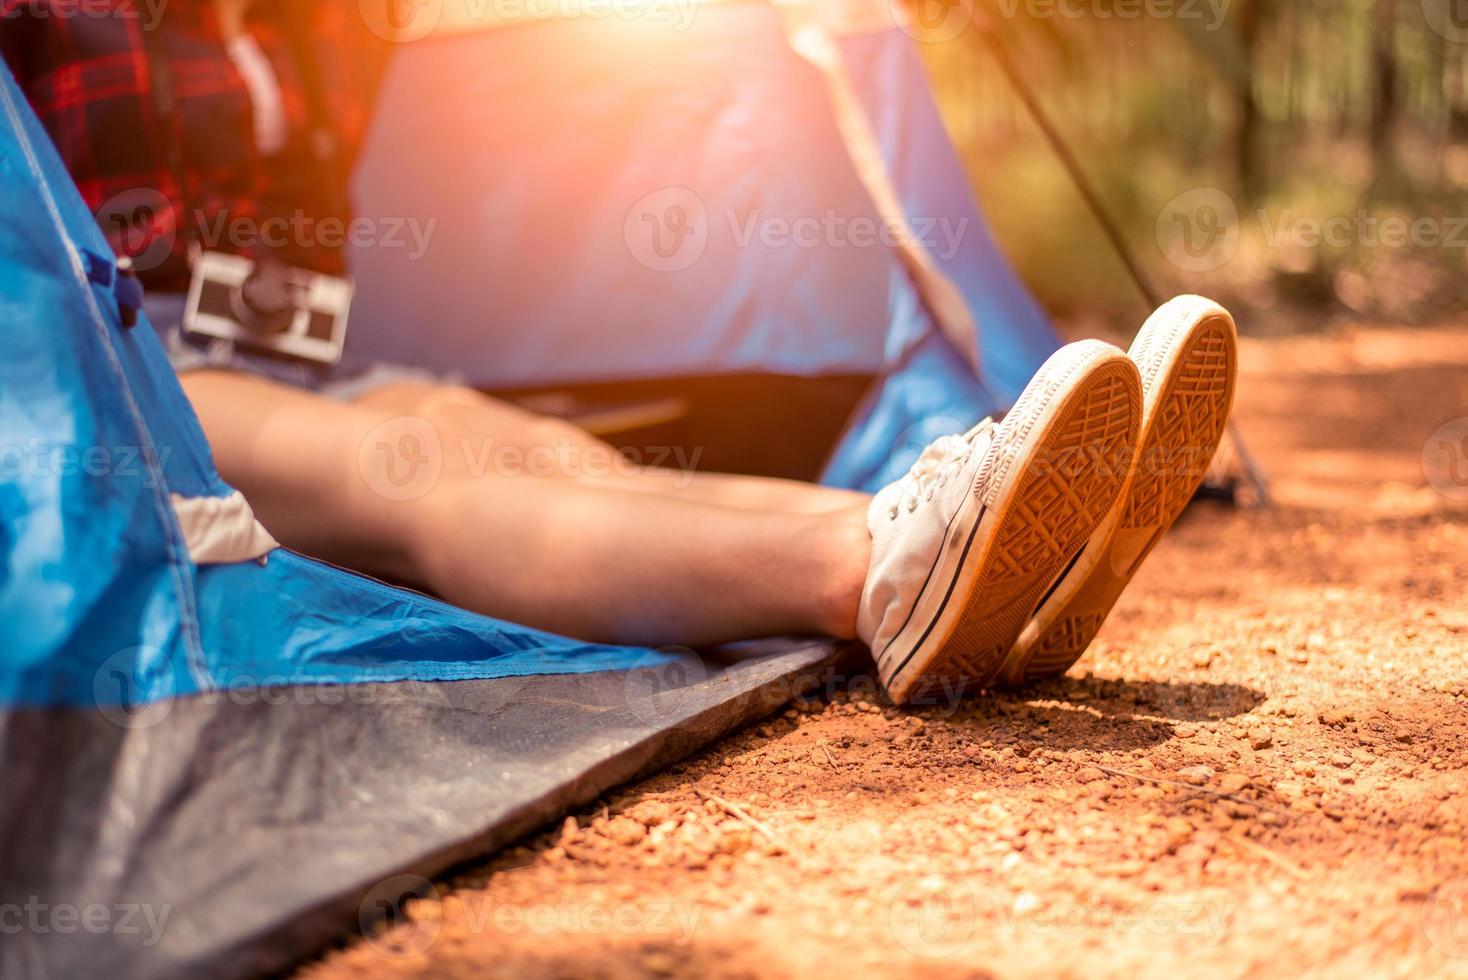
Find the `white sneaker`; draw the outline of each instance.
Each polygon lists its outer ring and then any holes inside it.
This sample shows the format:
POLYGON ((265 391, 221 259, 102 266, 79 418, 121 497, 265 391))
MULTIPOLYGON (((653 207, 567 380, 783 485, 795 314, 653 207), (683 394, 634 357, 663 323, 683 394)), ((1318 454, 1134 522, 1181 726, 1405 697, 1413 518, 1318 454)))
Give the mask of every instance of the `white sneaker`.
POLYGON ((1164 304, 1150 316, 1133 342, 1129 355, 1138 367, 1144 388, 1141 430, 1134 464, 1118 502, 1086 547, 1055 581, 1004 664, 1001 681, 1011 686, 1063 673, 1084 653, 1122 592, 1149 553, 1186 507, 1204 476, 1223 436, 1231 405, 1237 368, 1235 325, 1229 314, 1218 304, 1198 296, 1179 296, 1164 304))
POLYGON ((871 648, 880 676, 893 702, 903 703, 938 693, 954 698, 990 685, 1043 593, 1112 508, 1131 464, 1140 418, 1140 384, 1136 368, 1119 349, 1096 340, 1067 345, 1048 359, 1000 424, 985 420, 964 436, 946 436, 927 448, 907 476, 878 492, 868 510, 873 552, 858 614, 858 634, 871 648))

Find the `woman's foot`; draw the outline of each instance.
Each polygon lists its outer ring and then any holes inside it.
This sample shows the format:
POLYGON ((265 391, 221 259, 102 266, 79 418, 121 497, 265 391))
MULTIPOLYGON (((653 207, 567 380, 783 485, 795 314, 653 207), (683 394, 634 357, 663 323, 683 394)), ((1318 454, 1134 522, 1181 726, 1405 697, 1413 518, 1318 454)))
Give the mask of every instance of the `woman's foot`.
POLYGON ((1141 392, 1137 369, 1121 350, 1098 340, 1063 347, 1046 362, 1001 424, 986 420, 964 436, 948 436, 928 447, 908 475, 880 491, 867 510, 873 553, 858 613, 858 635, 870 646, 888 695, 898 704, 940 695, 954 698, 990 685, 1046 588, 1081 548, 1114 505, 1131 464, 1140 421, 1141 392))
POLYGON ((1116 505, 1093 538, 1055 582, 1003 665, 1002 682, 1013 685, 1063 673, 1084 653, 1123 590, 1152 549, 1183 511, 1205 474, 1226 428, 1237 369, 1235 326, 1228 312, 1212 301, 1196 296, 1180 296, 1164 304, 1150 317, 1134 341, 1129 355, 1139 368, 1143 387, 1141 434, 1132 471, 1116 505))

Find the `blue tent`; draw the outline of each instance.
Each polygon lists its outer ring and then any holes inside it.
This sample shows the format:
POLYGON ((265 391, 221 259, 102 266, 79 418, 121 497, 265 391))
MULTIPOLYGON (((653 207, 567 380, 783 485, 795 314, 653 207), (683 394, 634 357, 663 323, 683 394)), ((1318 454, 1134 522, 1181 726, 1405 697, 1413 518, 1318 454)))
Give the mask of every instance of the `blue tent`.
POLYGON ((380 912, 381 883, 406 870, 429 874, 508 841, 618 782, 673 759, 788 698, 793 680, 830 658, 831 646, 804 640, 701 659, 688 652, 590 645, 482 617, 334 568, 278 547, 216 470, 195 416, 147 323, 125 327, 121 307, 130 297, 105 241, 6 67, 0 64, 0 308, 10 341, 0 372, 0 742, 0 891, 8 904, 0 976, 62 976, 106 967, 113 976, 247 975, 280 968, 380 912))
MULTIPOLYGON (((39 927, 0 942, 0 974, 65 975, 102 964, 115 977, 255 974, 279 968, 399 903, 425 876, 507 842, 615 784, 665 764, 783 701, 839 653, 825 642, 785 641, 705 655, 586 644, 484 618, 280 549, 215 470, 199 426, 147 324, 127 328, 119 304, 130 299, 99 231, 7 71, 0 65, 0 306, 12 343, 0 367, 0 706, 0 886, 39 927), (63 927, 60 910, 105 920, 106 929, 63 927)), ((809 377, 856 369, 878 379, 827 465, 830 483, 873 487, 907 464, 903 452, 1009 402, 1057 341, 989 238, 937 115, 909 38, 893 29, 810 35, 802 48, 769 6, 737 3, 705 7, 677 37, 643 25, 609 46, 604 23, 552 22, 431 37, 398 50, 356 190, 363 215, 436 218, 429 250, 360 249, 353 354, 461 371, 485 385, 759 369, 809 377), (770 235, 828 219, 813 244, 792 246, 770 235), (693 261, 669 239, 638 238, 650 228, 703 240, 693 261), (857 229, 878 229, 877 243, 858 244, 857 229), (621 139, 591 124, 614 117, 621 139), (940 218, 956 236, 931 237, 940 218)))
POLYGON ((378 113, 358 170, 354 198, 359 214, 377 222, 381 239, 352 252, 359 286, 350 346, 355 357, 423 364, 488 388, 750 372, 811 377, 861 372, 878 379, 826 463, 825 482, 874 490, 902 473, 927 441, 1009 406, 1059 340, 991 236, 939 116, 916 43, 891 16, 900 4, 842 5, 874 12, 833 25, 799 19, 800 5, 741 2, 675 5, 651 0, 645 5, 610 5, 606 16, 486 23, 487 14, 441 15, 434 32, 399 49, 384 80, 378 113), (903 223, 913 247, 894 248, 894 227, 903 223), (400 229, 407 216, 418 223, 415 238, 400 229), (964 353, 978 351, 979 370, 964 353))

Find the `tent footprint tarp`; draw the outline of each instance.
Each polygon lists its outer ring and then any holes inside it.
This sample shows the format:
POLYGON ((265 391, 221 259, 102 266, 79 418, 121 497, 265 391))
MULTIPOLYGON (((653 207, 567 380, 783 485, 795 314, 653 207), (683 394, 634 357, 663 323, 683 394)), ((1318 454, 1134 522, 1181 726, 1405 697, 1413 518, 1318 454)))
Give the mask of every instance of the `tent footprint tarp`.
POLYGON ((656 668, 450 682, 238 689, 132 709, 132 728, 113 710, 12 710, 0 717, 5 799, 0 805, 0 883, 25 920, 0 946, 0 976, 78 976, 105 966, 117 977, 249 976, 273 972, 337 939, 400 913, 414 880, 502 846, 621 782, 663 767, 752 718, 766 714, 812 683, 823 685, 837 652, 827 644, 808 642, 729 661, 670 658, 656 668), (76 926, 81 914, 100 916, 98 932, 76 926))
POLYGON ((255 560, 200 564, 193 559, 200 512, 250 520, 240 497, 218 477, 196 420, 150 328, 122 324, 112 255, 8 71, 0 65, 0 310, 9 343, 0 371, 0 698, 0 856, 0 976, 230 976, 276 970, 357 926, 363 898, 375 884, 401 870, 429 874, 503 843, 634 774, 662 765, 779 704, 835 654, 828 643, 792 640, 727 658, 586 644, 481 617, 276 549, 255 560))

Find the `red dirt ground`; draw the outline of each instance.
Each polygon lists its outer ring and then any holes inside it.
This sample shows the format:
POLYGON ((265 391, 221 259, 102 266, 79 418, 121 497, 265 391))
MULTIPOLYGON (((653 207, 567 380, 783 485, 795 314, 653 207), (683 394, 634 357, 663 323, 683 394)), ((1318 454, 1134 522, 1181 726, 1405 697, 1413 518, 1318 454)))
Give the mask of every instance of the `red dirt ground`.
POLYGON ((1363 327, 1331 336, 1245 342, 1237 417, 1274 479, 1275 510, 1234 512, 1196 507, 1148 562, 1087 656, 1060 682, 920 713, 894 711, 859 691, 799 706, 588 808, 560 827, 437 885, 437 897, 412 903, 407 924, 352 941, 302 971, 315 980, 352 976, 781 977, 837 970, 850 977, 1305 975, 1468 977, 1468 502, 1468 447, 1429 437, 1446 422, 1468 415, 1468 328, 1409 332, 1363 327))

